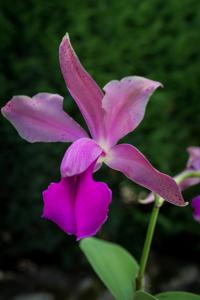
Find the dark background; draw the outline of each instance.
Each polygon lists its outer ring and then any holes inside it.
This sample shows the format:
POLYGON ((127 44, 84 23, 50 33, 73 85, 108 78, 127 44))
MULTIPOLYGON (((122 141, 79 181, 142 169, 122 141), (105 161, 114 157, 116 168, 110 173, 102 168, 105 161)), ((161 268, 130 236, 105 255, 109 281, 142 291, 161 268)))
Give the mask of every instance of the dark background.
MULTIPOLYGON (((88 0, 14 1, 9 0, 0 2, 0 88, 1 107, 14 95, 22 94, 31 96, 39 92, 48 92, 59 93, 65 97, 65 108, 74 118, 83 124, 82 118, 77 107, 67 91, 59 68, 58 55, 59 42, 66 31, 70 34, 72 43, 82 63, 102 88, 108 81, 131 75, 138 75, 162 82, 165 88, 157 91, 152 97, 147 109, 145 117, 140 126, 123 140, 138 147, 158 169, 171 175, 175 175, 184 169, 187 159, 186 148, 191 145, 200 145, 200 99, 200 0, 146 0, 96 1, 88 0)), ((53 224, 40 218, 42 207, 41 193, 51 181, 59 181, 59 165, 68 144, 30 144, 20 138, 14 129, 5 119, 1 118, 1 155, 0 159, 1 177, 0 236, 0 265, 1 273, 0 286, 4 294, 1 299, 13 299, 14 295, 25 292, 47 290, 58 295, 53 286, 42 282, 29 284, 30 274, 40 274, 44 273, 66 277, 66 290, 59 299, 70 299, 66 295, 71 292, 71 281, 76 288, 86 278, 95 278, 73 237, 68 236, 62 232, 53 224)), ((152 251, 152 261, 149 265, 150 282, 149 289, 155 291, 164 290, 179 268, 187 266, 199 273, 200 255, 200 225, 193 220, 191 207, 180 208, 167 204, 163 207, 160 215, 152 251)), ((146 195, 147 191, 131 182, 123 176, 105 167, 95 177, 108 183, 113 191, 113 200, 110 211, 110 218, 100 233, 100 237, 122 244, 139 259, 151 207, 137 205, 137 198, 146 195)), ((188 190, 184 195, 186 200, 190 199, 199 192, 199 186, 188 190)), ((189 286, 183 284, 183 288, 200 292, 199 282, 189 286)), ((95 290, 102 288, 97 279, 95 290)), ((61 279, 50 279, 55 283, 61 279)))

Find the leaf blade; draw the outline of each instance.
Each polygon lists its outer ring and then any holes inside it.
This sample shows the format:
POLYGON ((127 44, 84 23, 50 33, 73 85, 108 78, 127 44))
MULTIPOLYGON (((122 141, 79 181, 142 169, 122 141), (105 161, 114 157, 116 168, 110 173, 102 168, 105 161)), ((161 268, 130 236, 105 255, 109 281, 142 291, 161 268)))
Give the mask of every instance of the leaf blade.
POLYGON ((155 296, 151 295, 150 294, 143 291, 137 291, 135 294, 134 300, 158 300, 155 296))
POLYGON ((103 282, 114 296, 118 300, 132 300, 134 295, 135 288, 134 283, 134 279, 136 278, 139 267, 135 260, 125 249, 118 245, 105 241, 95 238, 89 238, 81 240, 80 245, 81 250, 82 250, 95 271, 103 282))
POLYGON ((180 292, 176 291, 178 292, 168 292, 157 294, 156 297, 160 300, 200 300, 200 295, 198 295, 186 292, 180 292))

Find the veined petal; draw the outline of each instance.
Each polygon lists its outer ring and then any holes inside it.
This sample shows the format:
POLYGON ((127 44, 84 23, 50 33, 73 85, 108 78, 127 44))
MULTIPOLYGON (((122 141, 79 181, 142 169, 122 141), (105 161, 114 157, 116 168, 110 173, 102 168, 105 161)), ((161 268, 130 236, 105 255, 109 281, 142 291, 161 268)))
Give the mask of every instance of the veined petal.
MULTIPOLYGON (((185 172, 193 170, 198 171, 200 170, 200 147, 189 147, 187 150, 189 154, 189 158, 187 164, 187 168, 181 173, 175 176, 175 181, 177 176, 178 177, 179 177, 185 173, 185 172)), ((188 188, 192 186, 196 185, 200 183, 200 178, 198 177, 191 177, 185 179, 181 182, 179 184, 180 190, 183 191, 188 188)), ((139 200, 140 203, 144 204, 148 204, 154 201, 154 197, 153 193, 151 193, 143 200, 139 200)))
POLYGON ((14 96, 1 110, 3 116, 9 120, 16 129, 21 137, 30 142, 71 142, 83 137, 87 137, 87 134, 76 121, 73 120, 68 114, 63 111, 63 97, 57 94, 44 93, 40 93, 31 98, 27 96, 14 96))
POLYGON ((85 171, 103 152, 102 148, 93 140, 88 138, 83 138, 74 142, 67 150, 63 158, 61 165, 61 173, 62 177, 71 176, 77 175, 85 171))
POLYGON ((200 222, 200 196, 195 197, 192 201, 192 206, 194 211, 193 212, 193 216, 196 221, 200 222))
POLYGON ((127 144, 121 144, 113 147, 107 157, 105 163, 112 168, 116 170, 120 171, 126 175, 130 179, 140 185, 145 187, 150 190, 156 193, 167 201, 173 204, 184 207, 185 203, 183 199, 179 188, 175 181, 169 176, 162 173, 155 169, 145 157, 136 148, 131 145, 127 144))
POLYGON ((77 56, 72 47, 70 41, 69 36, 67 33, 63 38, 63 39, 60 45, 59 53, 61 70, 68 89, 70 93, 78 105, 87 124, 93 138, 96 139, 100 139, 103 134, 103 118, 102 99, 104 95, 103 93, 96 83, 85 70, 82 66, 77 56))
POLYGON ((111 199, 112 194, 111 191, 105 183, 101 182, 97 182, 93 180, 92 176, 94 165, 93 163, 86 171, 78 175, 64 178, 58 183, 52 183, 43 193, 44 204, 43 217, 55 223, 66 233, 76 235, 78 240, 90 236, 95 235, 96 233, 107 219, 108 209, 111 199))
MULTIPOLYGON (((178 184, 181 191, 183 191, 188 188, 192 186, 196 185, 200 183, 200 178, 188 178, 184 180, 178 184)), ((144 204, 148 204, 152 203, 155 199, 154 195, 155 194, 151 193, 144 199, 139 199, 139 203, 144 204)), ((177 175, 178 176, 181 174, 177 175)), ((176 180, 176 177, 175 178, 176 180)))
POLYGON ((110 82, 104 87, 105 95, 102 102, 103 107, 106 112, 105 117, 105 121, 106 135, 109 143, 112 145, 116 144, 118 140, 127 134, 135 129, 143 119, 147 103, 154 90, 160 86, 162 86, 161 83, 154 81, 141 77, 135 76, 123 78, 121 81, 115 80, 110 82))

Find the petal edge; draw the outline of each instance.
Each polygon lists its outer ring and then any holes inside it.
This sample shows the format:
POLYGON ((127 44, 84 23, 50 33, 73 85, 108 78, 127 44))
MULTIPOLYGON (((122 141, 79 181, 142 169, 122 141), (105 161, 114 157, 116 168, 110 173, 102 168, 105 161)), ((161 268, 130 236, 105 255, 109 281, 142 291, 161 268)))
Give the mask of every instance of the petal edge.
POLYGON ((67 177, 77 175, 83 172, 93 163, 99 158, 103 151, 103 150, 94 140, 87 138, 83 138, 76 141, 71 145, 70 146, 65 153, 61 163, 61 173, 62 177, 67 177))
POLYGON ((81 64, 70 42, 69 36, 67 33, 63 38, 59 48, 59 53, 60 65, 63 76, 67 87, 71 95, 76 102, 87 124, 93 138, 98 140, 102 136, 104 131, 102 121, 104 112, 102 106, 102 99, 104 95, 100 88, 99 88, 97 84, 92 78, 86 71, 81 64))
POLYGON ((105 118, 106 136, 110 145, 112 146, 116 144, 118 140, 132 131, 137 127, 142 120, 145 112, 146 106, 150 97, 155 90, 162 85, 160 82, 153 81, 143 77, 135 76, 129 76, 131 77, 126 77, 119 81, 118 80, 114 80, 110 82, 104 87, 105 95, 102 101, 103 108, 104 108, 106 113, 105 118))
POLYGON ((77 240, 87 237, 95 235, 107 219, 109 205, 111 201, 112 193, 106 184, 102 182, 96 182, 93 178, 94 163, 84 172, 75 176, 62 178, 60 182, 51 184, 43 193, 44 204, 43 217, 55 223, 66 233, 76 235, 77 240))
POLYGON ((142 186, 156 193, 167 201, 175 205, 179 206, 183 206, 187 205, 184 201, 179 188, 174 179, 167 175, 156 170, 138 149, 129 144, 120 144, 113 147, 110 152, 105 162, 109 166, 114 169, 122 172, 126 176, 133 181, 142 186))
POLYGON ((75 121, 66 113, 64 111, 62 107, 63 97, 57 94, 44 93, 40 93, 31 98, 27 96, 14 96, 1 110, 4 117, 9 120, 16 129, 21 137, 31 143, 36 142, 71 142, 76 140, 82 137, 86 137, 87 134, 76 121, 75 121))

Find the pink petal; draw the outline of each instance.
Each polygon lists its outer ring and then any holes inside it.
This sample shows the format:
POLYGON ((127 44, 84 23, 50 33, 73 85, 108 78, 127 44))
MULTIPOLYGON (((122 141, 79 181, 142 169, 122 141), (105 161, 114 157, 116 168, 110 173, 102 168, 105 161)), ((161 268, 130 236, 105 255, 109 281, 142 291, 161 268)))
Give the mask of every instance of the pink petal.
POLYGON ((83 172, 95 161, 96 161, 103 151, 101 147, 93 140, 88 138, 83 138, 74 142, 67 150, 63 158, 61 165, 61 171, 62 177, 72 176, 77 175, 83 172))
POLYGON ((182 191, 183 191, 188 188, 192 186, 196 185, 200 183, 200 178, 196 177, 198 178, 193 177, 195 178, 190 177, 192 178, 188 178, 182 181, 179 185, 179 186, 181 190, 182 191))
POLYGON ((175 182, 171 177, 160 172, 156 170, 140 152, 134 147, 128 144, 120 144, 112 148, 105 162, 109 166, 114 169, 120 171, 125 174, 128 178, 152 191, 156 193, 167 201, 173 204, 180 206, 184 206, 185 204, 178 186, 175 182))
POLYGON ((105 122, 107 138, 109 141, 110 145, 116 144, 118 140, 136 128, 142 120, 144 116, 146 106, 150 97, 156 88, 161 87, 161 83, 154 81, 141 77, 135 76, 123 78, 121 81, 115 80, 110 82, 104 87, 105 95, 103 99, 103 107, 106 111, 105 122))
POLYGON ((79 175, 64 178, 58 183, 53 183, 43 192, 44 206, 43 217, 55 223, 66 233, 76 235, 78 240, 82 238, 94 235, 100 228, 107 219, 108 207, 111 201, 111 191, 105 183, 93 181, 92 175, 94 166, 93 163, 87 170, 79 175))
POLYGON ((87 124, 93 138, 98 140, 103 134, 103 126, 102 124, 103 118, 102 99, 104 94, 103 93, 96 83, 85 70, 82 66, 71 45, 70 40, 67 33, 63 38, 63 39, 60 45, 59 55, 60 59, 60 64, 63 76, 70 93, 78 105, 87 124))
POLYGON ((189 154, 189 159, 187 164, 187 168, 190 169, 196 170, 196 171, 200 170, 200 147, 190 147, 187 149, 189 154))
POLYGON ((3 116, 9 120, 16 129, 21 137, 30 142, 71 142, 83 137, 87 137, 87 133, 81 128, 79 124, 72 119, 68 114, 63 111, 63 97, 57 94, 43 93, 39 93, 32 98, 25 96, 14 96, 1 110, 3 116))
MULTIPOLYGON (((200 171, 200 147, 189 147, 187 150, 189 154, 189 158, 187 163, 187 167, 185 172, 193 170, 196 171, 200 171)), ((192 186, 200 183, 200 178, 195 178, 190 177, 192 178, 188 178, 181 182, 179 185, 182 191, 192 186)))
MULTIPOLYGON (((187 163, 187 167, 186 170, 176 176, 175 179, 186 172, 191 170, 198 171, 200 170, 200 147, 189 147, 187 150, 189 154, 189 158, 187 163)), ((194 177, 190 177, 192 178, 188 178, 179 183, 179 187, 181 191, 183 191, 188 188, 192 186, 196 185, 200 183, 200 178, 194 177)), ((152 193, 151 193, 143 200, 138 201, 143 204, 148 204, 154 201, 154 197, 152 193)))
POLYGON ((194 212, 193 211, 193 216, 196 221, 200 222, 200 196, 195 197, 192 201, 192 205, 194 212))
POLYGON ((43 213, 43 217, 52 221, 58 225, 63 231, 69 234, 76 234, 76 222, 74 210, 75 203, 74 196, 74 192, 76 185, 76 177, 67 178, 61 179, 61 181, 57 183, 51 183, 48 187, 48 189, 43 192, 44 208, 43 213))
MULTIPOLYGON (((178 184, 181 191, 183 191, 188 188, 192 186, 196 185, 200 183, 200 178, 188 178, 182 181, 182 182, 178 184)), ((149 204, 153 202, 155 198, 153 194, 154 193, 151 193, 144 199, 138 201, 142 204, 149 204)))
POLYGON ((138 203, 145 204, 149 204, 153 202, 154 202, 155 198, 154 194, 152 192, 150 193, 149 194, 145 199, 141 199, 137 200, 140 202, 138 203))
POLYGON ((78 192, 76 198, 76 208, 77 230, 77 235, 78 239, 87 237, 95 234, 105 222, 107 220, 108 208, 111 201, 112 196, 112 192, 105 183, 101 182, 95 182, 92 177, 93 167, 88 168, 88 171, 84 172, 82 176, 82 181, 80 179, 78 192))

